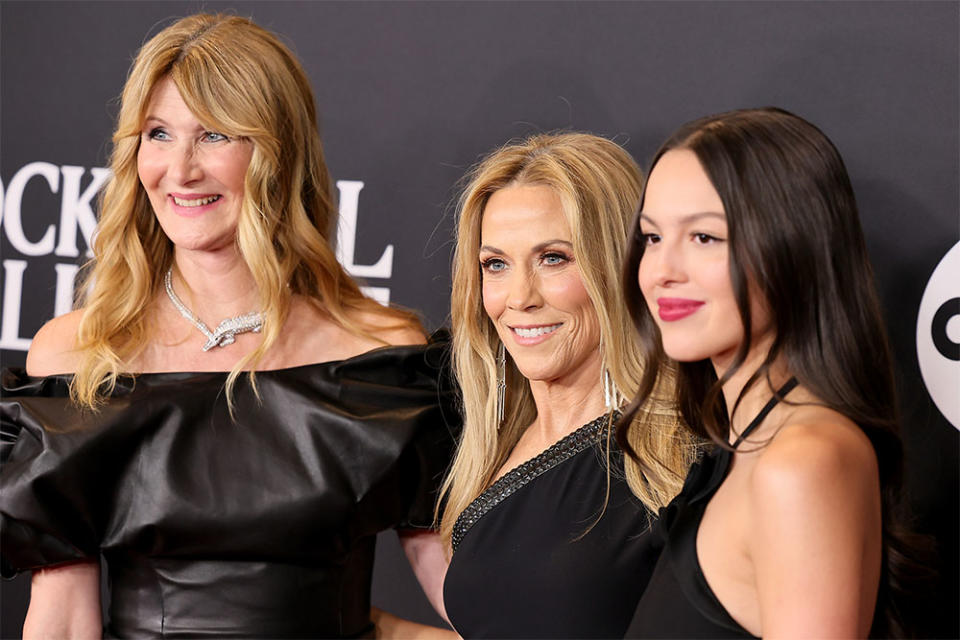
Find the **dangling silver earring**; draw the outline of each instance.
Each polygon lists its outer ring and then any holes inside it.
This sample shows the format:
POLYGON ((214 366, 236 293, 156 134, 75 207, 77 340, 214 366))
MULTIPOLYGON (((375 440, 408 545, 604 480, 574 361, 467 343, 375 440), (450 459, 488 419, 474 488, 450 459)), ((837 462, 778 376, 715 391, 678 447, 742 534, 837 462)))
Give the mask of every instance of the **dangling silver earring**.
POLYGON ((497 362, 498 371, 497 380, 497 399, 496 404, 497 426, 498 430, 502 424, 504 416, 506 380, 505 367, 505 347, 501 341, 498 349, 497 362))
POLYGON ((605 406, 608 412, 620 407, 620 396, 617 388, 608 369, 605 366, 603 369, 602 378, 604 393, 604 398, 605 406))

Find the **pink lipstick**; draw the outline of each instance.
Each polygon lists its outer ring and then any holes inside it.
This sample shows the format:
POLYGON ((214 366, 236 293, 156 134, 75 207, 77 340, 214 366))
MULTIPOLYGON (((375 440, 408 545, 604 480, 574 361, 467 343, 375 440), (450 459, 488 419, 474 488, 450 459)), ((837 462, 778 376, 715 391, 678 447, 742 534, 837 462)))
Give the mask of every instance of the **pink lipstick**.
POLYGON ((658 314, 661 320, 668 322, 680 320, 696 312, 704 303, 702 301, 680 298, 657 298, 658 310, 658 314))

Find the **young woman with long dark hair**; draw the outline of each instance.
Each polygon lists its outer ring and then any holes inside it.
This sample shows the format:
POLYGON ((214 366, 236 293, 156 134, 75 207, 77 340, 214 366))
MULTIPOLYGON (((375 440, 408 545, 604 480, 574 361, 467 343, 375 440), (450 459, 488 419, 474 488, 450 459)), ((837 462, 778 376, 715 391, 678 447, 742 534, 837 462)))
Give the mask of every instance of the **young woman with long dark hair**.
POLYGON ((771 108, 735 111, 697 120, 681 127, 655 154, 624 269, 626 294, 647 362, 662 364, 647 369, 636 396, 642 400, 665 377, 676 377, 676 403, 687 426, 714 446, 692 470, 682 493, 660 516, 666 546, 627 635, 633 637, 859 637, 902 633, 895 601, 903 547, 892 517, 902 466, 891 358, 851 184, 838 150, 817 127, 789 112, 771 108))

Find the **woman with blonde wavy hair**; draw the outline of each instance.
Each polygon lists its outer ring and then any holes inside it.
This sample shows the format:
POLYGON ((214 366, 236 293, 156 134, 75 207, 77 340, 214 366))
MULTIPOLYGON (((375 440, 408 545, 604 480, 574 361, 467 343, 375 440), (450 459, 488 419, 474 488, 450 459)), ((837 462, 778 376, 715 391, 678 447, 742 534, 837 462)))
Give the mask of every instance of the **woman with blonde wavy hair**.
POLYGON ((145 43, 130 70, 113 139, 112 180, 104 192, 87 294, 78 310, 48 322, 34 338, 24 371, 9 371, 3 378, 2 554, 4 575, 33 569, 32 592, 24 636, 101 637, 100 555, 108 560, 111 594, 108 636, 353 637, 371 633, 370 582, 376 533, 387 528, 424 528, 401 538, 430 599, 438 603, 445 559, 437 535, 429 531, 435 497, 432 482, 447 466, 452 439, 441 414, 450 393, 438 390, 438 344, 427 345, 415 317, 368 300, 335 259, 329 240, 335 217, 335 203, 318 133, 313 95, 299 62, 276 36, 241 17, 197 15, 178 20, 145 43))
POLYGON ((463 637, 619 637, 625 631, 657 554, 648 532, 651 514, 678 493, 693 450, 673 414, 647 402, 632 426, 631 441, 647 468, 625 461, 611 436, 623 396, 632 397, 644 370, 623 299, 619 275, 629 224, 639 201, 643 179, 633 159, 617 144, 591 134, 537 135, 494 151, 471 172, 460 202, 453 280, 452 318, 455 368, 463 396, 464 432, 451 472, 445 482, 441 534, 453 549, 444 589, 446 609, 455 628, 463 637))

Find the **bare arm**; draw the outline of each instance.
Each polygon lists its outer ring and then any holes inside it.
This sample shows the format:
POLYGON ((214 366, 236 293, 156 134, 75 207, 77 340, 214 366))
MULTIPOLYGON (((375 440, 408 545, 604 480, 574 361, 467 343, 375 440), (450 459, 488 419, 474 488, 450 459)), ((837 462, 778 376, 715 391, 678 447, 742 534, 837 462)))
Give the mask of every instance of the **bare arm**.
POLYGON ((445 576, 449 562, 444 545, 438 532, 430 531, 402 530, 398 532, 401 545, 412 569, 429 601, 439 615, 449 624, 449 620, 446 614, 443 599, 443 588, 445 576))
POLYGON ((429 640, 459 640, 459 635, 453 631, 421 624, 399 618, 387 612, 373 608, 370 614, 376 628, 376 638, 380 639, 429 640))
POLYGON ((872 446, 859 428, 851 424, 816 424, 785 428, 758 460, 751 479, 750 495, 753 538, 750 543, 750 554, 753 559, 763 638, 865 638, 869 634, 879 581, 881 556, 881 507, 878 469, 872 446))
MULTIPOLYGON (((413 571, 429 601, 440 616, 448 622, 443 603, 443 583, 448 563, 444 546, 438 533, 432 531, 398 530, 398 537, 413 571)), ((460 637, 455 631, 425 625, 399 618, 388 612, 373 607, 371 617, 376 627, 376 638, 417 638, 437 640, 455 640, 460 637)))
POLYGON ((23 640, 52 638, 61 639, 98 639, 102 637, 102 624, 100 598, 100 570, 98 562, 81 562, 33 571, 31 587, 31 597, 23 629, 23 640))

